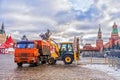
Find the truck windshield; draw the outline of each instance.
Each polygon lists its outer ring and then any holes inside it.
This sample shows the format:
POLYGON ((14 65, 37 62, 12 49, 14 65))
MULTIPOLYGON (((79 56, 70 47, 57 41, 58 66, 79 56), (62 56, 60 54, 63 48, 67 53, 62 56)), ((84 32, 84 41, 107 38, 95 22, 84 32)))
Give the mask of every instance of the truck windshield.
POLYGON ((34 44, 32 43, 19 43, 18 45, 17 43, 17 48, 34 48, 34 44))

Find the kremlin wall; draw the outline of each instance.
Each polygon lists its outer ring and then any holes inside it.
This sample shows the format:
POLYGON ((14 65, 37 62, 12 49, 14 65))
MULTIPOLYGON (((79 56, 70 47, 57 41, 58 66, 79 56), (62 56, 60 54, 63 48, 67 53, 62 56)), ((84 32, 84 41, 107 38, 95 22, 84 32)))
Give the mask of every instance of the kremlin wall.
POLYGON ((111 37, 110 37, 108 42, 105 44, 103 44, 102 36, 102 32, 100 26, 99 28, 96 42, 96 47, 94 47, 90 44, 84 44, 86 45, 82 47, 84 48, 80 50, 85 51, 98 51, 96 52, 104 51, 112 49, 119 49, 120 39, 118 32, 118 29, 116 23, 114 23, 112 27, 111 37))

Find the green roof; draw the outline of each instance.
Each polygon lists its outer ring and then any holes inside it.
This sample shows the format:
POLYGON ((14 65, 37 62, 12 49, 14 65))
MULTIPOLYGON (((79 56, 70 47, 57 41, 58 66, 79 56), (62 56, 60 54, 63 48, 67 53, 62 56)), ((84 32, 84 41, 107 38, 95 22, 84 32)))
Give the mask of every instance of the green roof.
POLYGON ((112 32, 112 34, 118 34, 118 29, 116 28, 114 28, 112 32))

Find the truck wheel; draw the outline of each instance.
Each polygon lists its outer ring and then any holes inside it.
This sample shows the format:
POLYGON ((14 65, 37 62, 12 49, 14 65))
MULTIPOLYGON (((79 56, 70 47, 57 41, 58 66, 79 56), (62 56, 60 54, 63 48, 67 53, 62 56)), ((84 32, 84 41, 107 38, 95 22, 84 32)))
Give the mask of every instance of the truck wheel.
POLYGON ((39 59, 38 57, 36 63, 33 64, 36 66, 40 65, 39 64, 39 59))
POLYGON ((49 58, 48 60, 48 64, 52 65, 55 64, 56 64, 56 60, 53 58, 49 58))
POLYGON ((55 60, 54 64, 56 64, 57 60, 55 60))
POLYGON ((46 64, 46 63, 45 59, 44 61, 41 61, 41 64, 46 64))
POLYGON ((17 63, 18 67, 22 67, 22 63, 17 63))
POLYGON ((72 64, 73 60, 73 57, 70 55, 65 55, 63 58, 64 64, 72 64))

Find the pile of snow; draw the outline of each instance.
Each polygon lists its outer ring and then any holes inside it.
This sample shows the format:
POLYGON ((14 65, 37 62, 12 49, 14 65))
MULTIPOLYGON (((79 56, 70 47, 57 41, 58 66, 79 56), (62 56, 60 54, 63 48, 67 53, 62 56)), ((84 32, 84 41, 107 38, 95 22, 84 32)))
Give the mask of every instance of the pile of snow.
POLYGON ((107 66, 109 65, 96 64, 90 64, 83 66, 84 67, 95 70, 102 71, 108 74, 109 75, 114 77, 115 79, 120 80, 120 69, 115 69, 112 67, 107 66))

